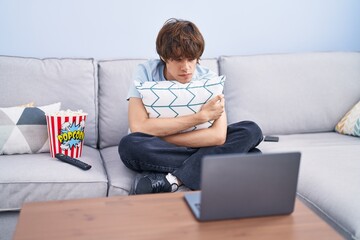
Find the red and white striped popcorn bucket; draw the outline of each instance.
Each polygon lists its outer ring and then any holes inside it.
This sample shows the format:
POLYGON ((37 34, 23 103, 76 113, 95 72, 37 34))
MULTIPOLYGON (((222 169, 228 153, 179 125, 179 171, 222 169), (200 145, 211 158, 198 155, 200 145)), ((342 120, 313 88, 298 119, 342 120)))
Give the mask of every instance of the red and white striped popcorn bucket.
POLYGON ((84 131, 85 127, 85 122, 87 114, 82 112, 80 113, 66 115, 64 114, 47 114, 46 118, 48 130, 50 153, 53 158, 55 158, 55 154, 60 153, 67 155, 74 158, 78 158, 81 157, 84 139, 85 135, 84 131))

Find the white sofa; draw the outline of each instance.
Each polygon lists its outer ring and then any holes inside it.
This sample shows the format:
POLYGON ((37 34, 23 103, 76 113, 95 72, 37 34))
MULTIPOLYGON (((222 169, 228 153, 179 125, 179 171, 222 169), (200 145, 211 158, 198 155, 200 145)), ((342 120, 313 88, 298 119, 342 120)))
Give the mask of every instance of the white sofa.
POLYGON ((360 53, 308 53, 300 54, 231 57, 223 57, 219 59, 220 72, 227 75, 228 79, 225 86, 229 122, 234 122, 240 119, 251 119, 259 124, 265 135, 274 134, 280 137, 280 142, 262 142, 259 148, 264 152, 301 151, 302 155, 297 196, 322 217, 345 237, 349 239, 360 239, 360 138, 338 134, 334 130, 336 125, 340 120, 360 99, 360 53))
MULTIPOLYGON (((217 59, 201 60, 202 64, 227 77, 224 90, 229 123, 245 120, 251 120, 257 122, 265 135, 279 135, 280 142, 262 142, 259 147, 264 152, 300 151, 302 155, 298 189, 298 197, 347 239, 360 239, 360 166, 360 138, 339 134, 334 131, 336 125, 349 109, 360 100, 360 52, 330 52, 328 53, 307 53, 272 55, 242 56, 222 56, 217 59)), ((85 145, 81 159, 94 167, 87 172, 51 158, 49 153, 4 155, 0 155, 0 239, 11 239, 21 207, 24 202, 111 196, 127 195, 135 174, 123 165, 117 151, 119 140, 128 132, 126 95, 134 68, 146 59, 95 60, 91 59, 46 59, 0 56, 0 108, 15 106, 33 101, 38 107, 60 101, 63 109, 82 110, 89 113, 85 128, 85 145)))

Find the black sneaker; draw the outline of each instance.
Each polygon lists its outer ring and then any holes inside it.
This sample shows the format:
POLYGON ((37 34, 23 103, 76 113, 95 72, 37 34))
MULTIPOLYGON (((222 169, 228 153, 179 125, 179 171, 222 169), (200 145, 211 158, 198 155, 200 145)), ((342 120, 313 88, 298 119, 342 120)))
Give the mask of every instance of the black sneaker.
POLYGON ((135 179, 134 183, 130 192, 130 194, 145 194, 154 193, 171 192, 172 190, 172 186, 167 179, 166 180, 165 174, 157 173, 146 173, 144 174, 138 174, 135 179))

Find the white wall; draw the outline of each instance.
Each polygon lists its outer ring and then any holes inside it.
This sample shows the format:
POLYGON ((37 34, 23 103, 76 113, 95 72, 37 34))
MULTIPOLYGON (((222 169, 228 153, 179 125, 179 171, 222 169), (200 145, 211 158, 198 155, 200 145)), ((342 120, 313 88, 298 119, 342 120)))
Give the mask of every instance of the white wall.
POLYGON ((271 53, 322 51, 360 51, 360 0, 198 0, 183 0, 179 1, 163 0, 57 0, 0 0, 0 55, 8 55, 42 57, 93 57, 99 59, 119 58, 156 57, 155 46, 155 38, 164 21, 171 17, 181 18, 190 20, 197 24, 206 39, 206 49, 203 57, 217 57, 221 55, 234 55, 271 53))

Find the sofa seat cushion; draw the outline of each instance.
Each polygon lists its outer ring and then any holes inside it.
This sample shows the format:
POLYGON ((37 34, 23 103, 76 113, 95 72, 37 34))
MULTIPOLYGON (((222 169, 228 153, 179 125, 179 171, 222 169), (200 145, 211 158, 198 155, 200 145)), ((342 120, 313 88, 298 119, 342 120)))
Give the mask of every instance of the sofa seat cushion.
POLYGON ((262 142, 258 147, 264 152, 300 151, 302 153, 298 189, 298 196, 302 199, 323 218, 347 238, 360 239, 360 189, 358 184, 360 181, 360 163, 359 159, 360 153, 360 138, 343 135, 333 132, 328 133, 306 134, 280 135, 280 142, 262 142))
POLYGON ((9 239, 9 240, 13 239, 13 238, 18 220, 19 215, 19 211, 8 211, 6 212, 0 212, 0 239, 3 240, 9 239))
MULTIPOLYGON (((108 196, 128 195, 136 174, 138 173, 131 170, 126 167, 121 160, 118 151, 118 147, 109 147, 101 150, 101 155, 104 161, 106 171, 108 175, 109 185, 108 196)), ((179 192, 190 191, 190 189, 183 185, 177 190, 179 192)))
POLYGON ((0 211, 15 210, 20 209, 24 202, 58 200, 97 197, 105 197, 107 193, 107 179, 103 164, 98 150, 84 145, 81 160, 93 166, 90 170, 85 171, 66 163, 60 161, 55 158, 51 158, 49 153, 14 155, 4 155, 0 157, 0 211))
POLYGON ((351 146, 358 147, 360 143, 360 139, 356 137, 344 135, 334 132, 326 132, 324 133, 317 133, 297 134, 283 135, 279 135, 279 142, 263 142, 259 145, 259 149, 264 152, 289 151, 301 151, 301 150, 313 147, 323 147, 346 146, 351 146))
POLYGON ((118 151, 118 147, 108 147, 100 150, 105 166, 108 176, 109 183, 109 187, 108 196, 124 195, 128 195, 135 176, 136 172, 129 169, 124 165, 120 158, 118 151))

